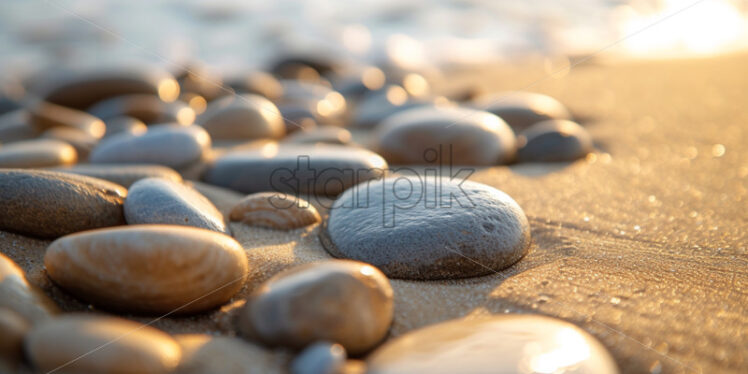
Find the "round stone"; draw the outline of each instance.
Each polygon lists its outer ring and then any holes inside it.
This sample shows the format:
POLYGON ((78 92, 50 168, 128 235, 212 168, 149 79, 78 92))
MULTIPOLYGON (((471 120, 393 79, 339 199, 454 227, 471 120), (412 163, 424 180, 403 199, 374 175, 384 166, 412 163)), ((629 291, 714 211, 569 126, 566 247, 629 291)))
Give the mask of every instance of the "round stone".
POLYGON ((291 363, 291 374, 337 374, 341 373, 346 361, 346 354, 345 350, 341 345, 328 342, 317 342, 304 349, 291 363))
POLYGON ((139 180, 147 178, 159 178, 179 183, 183 181, 179 173, 170 168, 164 166, 147 164, 139 165, 109 164, 79 164, 68 167, 52 169, 54 171, 82 175, 106 180, 128 188, 134 183, 139 180))
POLYGON ((317 341, 324 340, 337 342, 352 354, 361 354, 371 349, 385 337, 393 318, 393 293, 388 280, 380 271, 369 265, 352 261, 331 260, 307 264, 292 268, 277 274, 254 291, 239 316, 239 329, 244 335, 261 341, 269 345, 301 349, 317 341))
POLYGON ((145 133, 147 130, 145 123, 135 118, 124 116, 110 118, 105 121, 106 129, 105 137, 110 137, 117 134, 124 133, 132 135, 139 135, 145 133))
POLYGON ((37 168, 70 165, 76 163, 78 159, 77 153, 74 147, 67 143, 56 139, 37 139, 20 141, 0 146, 0 168, 37 168))
POLYGON ((315 207, 305 200, 291 195, 267 192, 248 195, 236 204, 231 211, 230 218, 233 221, 240 221, 246 224, 282 230, 290 230, 307 226, 320 222, 321 218, 315 207))
POLYGON ((178 374, 288 374, 289 353, 279 350, 269 350, 259 345, 236 337, 220 336, 205 334, 180 334, 173 336, 182 349, 182 357, 179 367, 178 374))
POLYGON ((346 145, 350 144, 352 140, 352 136, 351 132, 343 128, 332 126, 322 126, 306 131, 298 131, 288 136, 283 141, 289 143, 304 144, 327 143, 329 144, 346 145))
POLYGON ((262 71, 251 71, 234 78, 229 82, 230 86, 238 93, 247 93, 260 95, 270 100, 275 100, 281 97, 283 92, 283 88, 279 81, 272 75, 262 71))
POLYGON ((180 183, 160 178, 146 178, 135 182, 129 189, 124 205, 125 218, 128 224, 166 224, 198 227, 224 233, 229 233, 221 213, 209 200, 197 191, 180 183))
POLYGON ((298 131, 304 131, 313 129, 318 127, 315 113, 306 106, 295 104, 284 104, 279 105, 279 109, 284 121, 284 125, 288 134, 298 131))
POLYGON ((518 139, 519 146, 518 157, 519 162, 548 162, 571 161, 584 157, 593 149, 592 138, 585 129, 574 122, 566 120, 547 120, 532 125, 519 134, 518 139))
POLYGON ((334 203, 321 236, 322 244, 335 257, 352 259, 372 264, 390 277, 408 279, 450 279, 486 275, 510 266, 520 259, 528 251, 531 240, 529 223, 522 209, 511 197, 492 187, 475 182, 444 178, 431 178, 424 180, 418 176, 399 176, 360 184, 344 192, 334 203))
POLYGON ((78 110, 54 104, 42 102, 30 105, 29 114, 30 125, 38 131, 42 131, 56 127, 73 128, 84 132, 93 138, 100 139, 104 134, 106 130, 105 123, 100 119, 88 113, 78 110))
POLYGON ((484 95, 476 99, 476 107, 482 110, 487 111, 496 115, 503 119, 514 131, 519 132, 528 127, 538 122, 553 119, 570 119, 571 116, 567 108, 557 100, 549 96, 541 94, 528 92, 506 92, 484 95))
POLYGON ((210 103, 205 112, 200 115, 197 121, 215 139, 247 139, 270 138, 282 138, 285 134, 285 127, 279 110, 272 102, 262 96, 251 94, 225 96, 210 103))
POLYGON ((558 319, 537 315, 503 315, 482 319, 448 321, 411 332, 386 343, 367 358, 369 374, 429 373, 433 374, 466 372, 478 374, 509 373, 564 373, 587 374, 617 374, 618 370, 614 360, 603 345, 591 335, 572 324, 558 319))
POLYGON ((72 314, 50 320, 32 329, 25 339, 25 351, 33 365, 39 370, 45 372, 58 371, 66 373, 129 373, 158 374, 172 372, 179 363, 181 354, 179 345, 167 334, 152 327, 120 318, 72 314))
POLYGON ((90 163, 104 163, 157 164, 175 168, 184 167, 201 159, 206 152, 210 149, 211 141, 210 137, 205 130, 198 126, 163 125, 150 128, 146 133, 139 135, 119 134, 102 140, 89 156, 90 163))
POLYGON ((512 130, 498 117, 490 113, 466 108, 425 106, 404 111, 387 118, 378 128, 375 142, 377 151, 391 164, 426 164, 439 162, 447 164, 490 166, 509 162, 514 158, 516 151, 516 139, 512 130))
POLYGON ((45 254, 44 264, 50 278, 64 289, 81 299, 103 308, 117 311, 147 314, 189 314, 211 309, 226 302, 242 287, 248 271, 248 262, 243 248, 232 237, 209 230, 180 226, 156 225, 138 225, 118 228, 93 230, 63 237, 51 243, 45 254))
POLYGON ((355 112, 353 120, 353 126, 361 128, 374 128, 380 124, 386 118, 400 112, 420 106, 427 105, 427 102, 412 100, 405 89, 397 85, 390 85, 378 90, 367 93, 363 96, 355 108, 355 112))
POLYGON ((28 171, 0 169, 0 229, 33 236, 52 238, 72 233, 101 227, 121 225, 125 224, 123 212, 123 205, 127 190, 123 187, 107 181, 79 175, 47 171, 29 170, 28 171))
POLYGON ((139 94, 113 97, 99 102, 86 110, 91 114, 106 121, 109 119, 124 116, 135 118, 147 124, 162 123, 177 123, 181 125, 192 125, 195 119, 195 111, 185 103, 180 101, 165 102, 155 95, 139 94))
POLYGON ((6 309, 14 312, 33 324, 48 319, 60 311, 55 303, 50 299, 40 290, 29 283, 22 269, 13 261, 0 252, 0 310, 6 309))
POLYGON ((304 107, 310 110, 314 115, 317 123, 322 124, 341 125, 347 107, 345 98, 341 94, 322 84, 293 80, 283 80, 281 82, 283 89, 283 95, 278 101, 280 106, 292 105, 304 107))

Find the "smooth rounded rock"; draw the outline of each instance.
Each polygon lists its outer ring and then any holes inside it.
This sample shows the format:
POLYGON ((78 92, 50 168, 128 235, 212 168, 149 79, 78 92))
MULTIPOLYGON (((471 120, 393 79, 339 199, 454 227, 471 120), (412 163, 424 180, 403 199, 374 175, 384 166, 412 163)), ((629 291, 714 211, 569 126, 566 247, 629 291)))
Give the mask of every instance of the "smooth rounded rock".
POLYGON ((189 314, 211 309, 226 302, 241 289, 248 271, 247 259, 243 249, 234 239, 226 235, 203 229, 180 226, 158 225, 138 225, 119 228, 94 230, 67 236, 54 241, 48 248, 44 258, 44 263, 48 274, 53 281, 77 297, 98 306, 116 311, 149 314, 189 314))
POLYGON ((285 127, 288 134, 298 131, 305 131, 313 129, 318 126, 315 113, 306 106, 295 104, 282 104, 278 107, 283 118, 285 127))
POLYGON ((0 252, 0 309, 7 309, 12 311, 32 323, 37 323, 50 318, 59 312, 59 310, 55 303, 50 299, 39 289, 29 283, 22 269, 13 261, 0 252))
POLYGON ((180 346, 167 334, 154 328, 135 322, 119 318, 77 314, 63 316, 46 322, 31 330, 25 340, 25 350, 32 364, 39 370, 44 372, 59 371, 65 373, 93 374, 98 373, 131 373, 154 374, 169 373, 178 366, 181 356, 180 346))
POLYGON ((538 122, 555 119, 570 119, 571 116, 567 108, 557 100, 549 96, 541 94, 528 92, 506 92, 486 95, 477 98, 475 106, 480 109, 495 114, 504 120, 514 131, 519 132, 532 125, 538 122))
POLYGON ((197 227, 224 233, 229 233, 221 213, 209 200, 197 191, 180 183, 160 178, 146 178, 136 182, 128 189, 128 195, 124 204, 125 217, 128 224, 161 224, 180 225, 197 227))
POLYGON ((328 342, 319 342, 313 344, 306 348, 297 356, 293 360, 291 366, 290 374, 340 374, 346 362, 346 354, 345 350, 341 345, 328 342))
POLYGON ((412 100, 406 91, 401 87, 397 85, 389 85, 379 90, 370 92, 362 97, 355 109, 352 123, 355 127, 371 129, 376 127, 386 118, 400 112, 420 106, 426 105, 426 102, 412 100))
POLYGON ((516 151, 516 139, 512 130, 498 117, 487 112, 464 108, 427 106, 406 110, 387 118, 378 128, 375 142, 377 151, 391 164, 426 164, 440 162, 446 164, 488 166, 506 163, 514 159, 516 151))
POLYGON ((195 64, 183 69, 176 76, 182 91, 198 94, 208 101, 211 101, 227 93, 223 85, 223 78, 216 72, 204 65, 200 64, 195 64))
POLYGON ((282 96, 283 88, 279 81, 272 75, 261 71, 260 71, 252 71, 231 80, 230 85, 237 93, 247 93, 260 95, 270 100, 276 100, 282 96))
POLYGON ((292 105, 305 107, 315 115, 316 122, 322 124, 341 125, 347 108, 346 100, 341 94, 322 84, 292 80, 283 80, 281 83, 283 87, 283 96, 278 100, 279 106, 292 105))
POLYGON ((119 134, 102 140, 89 156, 90 163, 158 164, 174 168, 183 167, 200 160, 210 148, 211 140, 207 132, 199 126, 179 126, 165 125, 150 128, 146 133, 139 135, 119 134))
POLYGON ((265 227, 273 229, 290 230, 307 226, 320 222, 321 218, 315 207, 305 200, 291 195, 268 192, 262 192, 249 195, 244 198, 233 207, 230 214, 231 221, 239 221, 249 225, 265 227))
POLYGON ((124 187, 107 181, 85 176, 48 171, 0 169, 0 229, 38 237, 53 238, 72 233, 97 228, 124 224, 123 205, 127 191, 124 187))
POLYGON ((520 146, 517 159, 521 162, 551 162, 572 161, 586 156, 593 148, 592 138, 586 130, 574 122, 566 120, 551 120, 539 122, 532 125, 519 134, 518 139, 520 146))
POLYGON ((406 334, 386 343, 367 357, 368 374, 400 374, 423 373, 439 374, 466 373, 482 374, 507 373, 558 373, 591 374, 617 374, 618 370, 613 359, 604 346, 591 335, 572 324, 558 319, 537 315, 502 315, 489 318, 469 320, 454 320, 423 328, 406 334))
POLYGON ((106 129, 105 137, 110 137, 117 134, 124 133, 132 135, 141 135, 147 131, 147 126, 141 120, 126 116, 109 118, 105 121, 106 129))
POLYGON ((210 103, 205 112, 200 115, 197 121, 215 139, 237 139, 280 138, 285 135, 285 127, 279 110, 272 102, 262 96, 251 94, 224 96, 210 103))
POLYGON ((239 328, 244 335, 261 341, 272 346, 283 346, 295 349, 301 349, 317 341, 324 340, 337 342, 352 354, 361 354, 371 349, 385 337, 392 321, 393 311, 393 293, 388 280, 380 271, 369 265, 352 261, 331 260, 298 266, 277 274, 255 290, 240 313, 239 328))
POLYGON ((106 131, 105 123, 101 119, 90 114, 82 111, 66 107, 45 102, 40 102, 30 105, 29 112, 30 113, 29 120, 31 125, 38 131, 42 131, 57 127, 72 128, 82 131, 94 138, 98 139, 102 138, 106 131))
POLYGON ((158 96, 145 94, 135 94, 114 97, 104 100, 98 102, 87 110, 87 112, 106 121, 109 119, 124 116, 135 118, 147 124, 160 123, 177 123, 181 125, 188 125, 193 124, 196 116, 194 110, 183 102, 179 101, 166 102, 160 99, 158 96))
POLYGON ((172 169, 164 166, 147 164, 137 165, 109 164, 78 164, 68 167, 51 169, 54 171, 66 173, 77 174, 106 180, 128 188, 134 183, 139 180, 147 178, 159 178, 179 183, 183 181, 179 173, 172 169))
POLYGON ((174 337, 182 348, 182 359, 176 373, 181 374, 288 374, 288 368, 289 354, 279 350, 269 350, 257 344, 251 343, 239 338, 226 336, 216 336, 205 334, 179 334, 174 337))
POLYGON ((336 195, 353 185, 364 181, 381 177, 388 164, 377 154, 364 149, 331 145, 284 145, 268 144, 259 149, 230 152, 218 158, 205 174, 204 178, 208 183, 232 189, 244 193, 250 193, 271 191, 289 193, 296 195, 307 193, 322 195, 336 195))
POLYGON ((0 145, 0 168, 36 168, 71 165, 77 162, 78 156, 74 147, 67 143, 56 139, 36 139, 20 141, 4 145, 0 145))
POLYGON ((287 143, 304 144, 326 143, 328 144, 347 145, 351 143, 352 139, 352 135, 350 131, 336 126, 321 126, 319 127, 305 131, 298 131, 286 137, 283 141, 287 143))
POLYGON ((78 157, 78 161, 86 160, 92 149, 95 147, 99 140, 84 131, 75 128, 65 127, 55 127, 43 132, 40 136, 40 138, 53 139, 59 140, 67 143, 74 147, 78 157))
POLYGON ((486 275, 510 266, 520 259, 530 247, 530 226, 522 209, 511 197, 492 187, 476 182, 445 178, 423 180, 418 176, 399 176, 360 184, 346 191, 335 201, 320 236, 323 245, 332 256, 362 261, 374 265, 390 277, 406 279, 449 279, 486 275))

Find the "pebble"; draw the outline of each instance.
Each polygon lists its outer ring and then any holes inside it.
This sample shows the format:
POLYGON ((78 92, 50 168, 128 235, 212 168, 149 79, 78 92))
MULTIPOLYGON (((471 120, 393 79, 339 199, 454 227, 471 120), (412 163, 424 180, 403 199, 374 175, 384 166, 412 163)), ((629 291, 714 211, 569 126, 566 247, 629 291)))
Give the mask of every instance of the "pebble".
POLYGON ((165 224, 191 226, 215 231, 223 233, 230 234, 224 222, 223 215, 209 200, 197 191, 180 183, 160 178, 146 178, 136 182, 130 187, 124 205, 125 219, 129 225, 141 224, 165 224))
POLYGON ((407 92, 402 87, 395 85, 388 85, 382 89, 365 94, 361 99, 355 109, 354 117, 352 122, 355 127, 371 129, 376 127, 385 119, 397 113, 420 106, 426 105, 427 102, 411 100, 407 92))
POLYGON ((21 109, 0 115, 0 143, 8 144, 13 142, 34 139, 37 135, 37 131, 29 125, 28 113, 25 109, 21 109))
POLYGON ((147 131, 146 125, 138 119, 126 116, 119 117, 115 117, 105 120, 106 128, 106 132, 104 137, 110 137, 114 135, 124 133, 132 135, 141 135, 147 131))
POLYGON ((39 370, 45 372, 59 371, 66 373, 131 373, 154 374, 168 373, 174 370, 179 363, 181 355, 180 347, 171 336, 157 329, 135 322, 119 318, 78 314, 70 314, 46 322, 33 328, 28 334, 25 340, 25 351, 32 364, 39 370))
POLYGON ((291 374, 337 374, 341 373, 346 362, 346 350, 339 344, 327 342, 317 342, 304 349, 292 362, 290 370, 291 374))
POLYGON ((549 162, 572 161, 586 156, 593 148, 592 138, 586 130, 576 123, 568 120, 550 120, 539 122, 530 126, 519 134, 518 139, 520 146, 517 159, 521 162, 549 162))
POLYGON ((604 346, 590 334, 570 323, 558 319, 537 315, 501 315, 488 318, 453 320, 413 331, 388 342, 367 357, 368 374, 423 373, 439 374, 444 373, 546 373, 618 374, 615 362, 604 346))
POLYGON ((347 109, 346 100, 341 94, 322 84, 293 80, 282 80, 283 96, 278 100, 279 106, 285 106, 290 104, 307 108, 314 114, 316 122, 320 124, 343 125, 343 117, 347 109))
POLYGON ((10 98, 6 96, 0 92, 0 115, 1 115, 24 108, 23 107, 20 102, 14 99, 10 98))
POLYGON ((199 116, 197 122, 205 128, 213 139, 250 139, 269 138, 276 139, 285 136, 285 127, 279 110, 272 102, 262 96, 251 94, 224 96, 210 103, 205 112, 199 116))
POLYGON ((198 64, 194 64, 184 69, 176 76, 182 91, 197 94, 204 98, 207 101, 211 101, 221 96, 226 94, 223 84, 223 78, 216 72, 207 66, 198 64))
POLYGON ((332 77, 333 85, 336 91, 340 92, 347 99, 357 100, 369 93, 379 90, 385 85, 386 77, 382 70, 373 66, 368 66, 358 69, 354 72, 332 77))
POLYGON ((0 310, 9 310, 24 318, 25 320, 34 324, 50 318, 59 312, 59 310, 55 303, 50 299, 39 289, 29 283, 22 269, 14 262, 0 252, 0 310))
POLYGON ((340 69, 338 65, 327 56, 302 54, 283 57, 275 61, 268 70, 275 76, 291 79, 303 78, 303 70, 310 69, 316 72, 318 76, 329 74, 340 69))
POLYGON ((285 230, 291 230, 311 225, 320 222, 321 218, 315 207, 305 200, 291 195, 282 194, 271 192, 261 192, 246 196, 233 207, 230 214, 231 221, 239 221, 246 224, 274 229, 285 230))
MULTIPOLYGON (((0 339, 0 371, 3 372, 3 364, 10 367, 16 367, 22 357, 22 342, 24 337, 30 328, 30 325, 26 319, 17 313, 10 309, 4 308, 0 308, 0 331, 2 331, 2 339, 0 339)), ((11 370, 6 371, 11 373, 11 370)))
POLYGON ((510 127, 498 117, 490 113, 467 108, 426 106, 406 110, 389 117, 379 126, 375 137, 376 149, 390 164, 425 164, 439 162, 445 164, 488 166, 506 163, 512 161, 516 153, 516 138, 510 127))
POLYGON ((340 127, 327 125, 304 131, 298 131, 288 136, 283 141, 287 143, 306 144, 325 143, 329 144, 348 145, 352 143, 352 135, 350 131, 340 127))
POLYGON ((87 112, 106 121, 106 120, 122 116, 128 116, 139 120, 147 124, 166 123, 177 123, 181 125, 189 125, 193 124, 196 116, 195 111, 185 103, 180 101, 164 102, 158 96, 147 94, 135 94, 112 97, 98 102, 87 110, 87 112))
POLYGON ((38 237, 53 238, 72 233, 103 227, 121 225, 125 224, 123 212, 123 205, 127 191, 124 187, 104 180, 78 175, 57 172, 36 170, 18 170, 0 169, 0 213, 0 229, 38 237))
POLYGON ((247 93, 259 95, 274 101, 280 98, 283 92, 283 88, 279 81, 272 75, 261 71, 253 71, 247 73, 240 77, 236 78, 231 81, 230 86, 238 93, 247 93))
POLYGON ((557 100, 549 96, 541 94, 528 92, 506 92, 484 95, 476 99, 476 107, 482 110, 487 111, 496 115, 503 119, 515 132, 519 132, 536 123, 542 121, 554 119, 570 119, 571 116, 567 108, 557 100))
POLYGON ((311 110, 308 107, 296 104, 279 104, 279 109, 284 121, 284 125, 287 133, 292 133, 296 131, 304 131, 313 129, 318 126, 315 113, 311 110))
POLYGON ((83 175, 109 181, 128 188, 134 183, 139 180, 147 178, 159 178, 179 183, 183 181, 179 173, 170 168, 164 166, 147 164, 139 165, 107 164, 79 164, 68 167, 51 169, 54 171, 83 175))
POLYGON ((92 149, 93 149, 100 140, 83 131, 75 128, 65 127, 55 127, 43 132, 40 136, 40 138, 49 139, 56 139, 67 143, 74 147, 78 157, 78 161, 86 160, 92 149))
POLYGON ((209 230, 180 226, 158 225, 139 225, 118 228, 94 230, 63 237, 50 244, 44 258, 44 264, 50 278, 61 287, 81 299, 106 309, 143 314, 188 314, 208 310, 223 304, 242 288, 248 269, 248 262, 243 248, 232 237, 209 230))
POLYGON ((49 129, 57 127, 73 128, 84 132, 93 138, 100 139, 106 133, 106 127, 104 122, 100 119, 88 113, 78 110, 44 102, 40 102, 30 105, 29 114, 29 119, 31 126, 40 132, 49 129))
POLYGON ((258 345, 235 337, 219 336, 213 336, 205 334, 179 334, 174 337, 182 349, 182 360, 176 373, 181 374, 288 374, 288 368, 289 354, 279 350, 272 351, 258 345))
POLYGON ((59 140, 49 139, 36 139, 20 141, 0 146, 0 168, 34 168, 49 167, 69 165, 76 163, 78 159, 77 153, 74 147, 67 143, 59 140))
POLYGON ((146 133, 139 135, 121 134, 103 139, 91 153, 89 159, 91 163, 104 163, 157 164, 175 168, 183 167, 200 160, 211 147, 211 139, 207 132, 199 126, 162 125, 150 128, 146 133))
POLYGON ((239 329, 245 336, 255 338, 271 346, 283 346, 295 349, 301 349, 317 341, 324 340, 337 342, 353 355, 361 354, 370 350, 385 338, 393 316, 393 293, 388 279, 376 268, 360 262, 337 260, 328 260, 294 267, 277 274, 255 290, 240 313, 239 329))
POLYGON ((529 223, 522 209, 511 197, 492 187, 479 183, 446 178, 430 178, 424 182, 419 176, 399 176, 360 184, 346 191, 335 201, 320 237, 323 245, 334 257, 354 259, 372 264, 383 271, 387 276, 395 278, 424 280, 461 278, 485 275, 505 268, 515 263, 528 251, 531 241, 529 223))
POLYGON ((289 193, 296 195, 307 193, 319 195, 336 195, 353 185, 364 181, 381 177, 388 165, 379 155, 364 149, 331 145, 290 145, 280 146, 270 143, 257 150, 238 151, 230 152, 218 158, 205 174, 204 178, 208 183, 232 189, 247 194, 251 193, 271 191, 289 193))

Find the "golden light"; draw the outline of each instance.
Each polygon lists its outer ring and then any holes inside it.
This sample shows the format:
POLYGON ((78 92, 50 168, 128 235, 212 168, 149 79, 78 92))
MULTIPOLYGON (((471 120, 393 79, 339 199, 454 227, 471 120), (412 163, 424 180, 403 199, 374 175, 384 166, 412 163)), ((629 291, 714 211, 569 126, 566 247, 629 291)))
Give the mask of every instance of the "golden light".
POLYGON ((405 76, 403 80, 403 86, 407 92, 411 95, 415 97, 421 97, 427 95, 429 91, 429 85, 425 78, 421 74, 411 73, 405 76))
POLYGON ((274 157, 278 154, 279 150, 279 147, 277 143, 269 143, 265 145, 260 149, 260 154, 265 158, 270 158, 274 157))
POLYGON ((362 82, 367 89, 372 90, 376 90, 382 88, 386 80, 385 74, 379 68, 373 67, 369 67, 364 70, 362 77, 362 82))
MULTIPOLYGON (((557 373, 569 368, 589 358, 590 354, 590 348, 585 338, 572 328, 565 328, 558 331, 554 339, 555 347, 548 351, 540 353, 540 346, 532 346, 528 345, 527 349, 531 351, 535 348, 539 351, 530 358, 530 367, 534 373, 557 373)), ((526 352, 532 354, 533 352, 526 352)))
POLYGON ((197 114, 203 113, 207 107, 207 102, 203 97, 198 95, 194 95, 193 97, 189 99, 188 104, 194 111, 197 114))
POLYGON ((157 86, 158 95, 163 101, 168 102, 173 102, 179 97, 180 89, 178 82, 174 79, 168 78, 160 81, 157 86))
POLYGON ((407 101, 408 97, 407 93, 404 89, 398 86, 393 86, 388 88, 386 93, 386 97, 389 102, 394 105, 397 106, 403 105, 407 101))
POLYGON ((191 107, 186 107, 179 109, 176 115, 177 121, 180 125, 189 125, 193 124, 196 117, 195 112, 191 107))

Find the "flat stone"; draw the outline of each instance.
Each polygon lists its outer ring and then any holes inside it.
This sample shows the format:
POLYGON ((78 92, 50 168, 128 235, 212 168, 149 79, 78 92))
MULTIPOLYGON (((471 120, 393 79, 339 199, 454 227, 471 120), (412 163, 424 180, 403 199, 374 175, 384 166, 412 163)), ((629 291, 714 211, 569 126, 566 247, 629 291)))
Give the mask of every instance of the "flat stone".
POLYGON ((470 181, 430 178, 425 181, 417 176, 400 176, 360 184, 346 191, 335 201, 320 237, 325 248, 335 257, 352 259, 369 263, 377 267, 390 277, 406 279, 446 279, 479 276, 489 274, 514 264, 528 251, 531 239, 528 220, 519 205, 509 196, 493 187, 470 181))
POLYGON ((209 183, 247 193, 274 191, 294 194, 307 193, 322 195, 336 195, 353 185, 364 181, 381 177, 388 164, 379 155, 364 149, 331 145, 278 145, 270 143, 259 149, 230 152, 218 158, 205 174, 204 179, 209 183))
POLYGON ((161 178, 146 178, 136 182, 130 187, 124 205, 125 218, 128 224, 166 224, 190 226, 203 228, 223 233, 229 233, 221 213, 207 198, 192 188, 179 183, 161 178))
POLYGON ((102 140, 89 156, 90 163, 158 164, 174 168, 186 166, 201 159, 206 151, 210 149, 211 139, 207 132, 199 126, 164 125, 149 128, 146 133, 139 135, 119 134, 102 140))
POLYGON ((110 137, 117 134, 124 133, 132 135, 139 135, 145 133, 147 130, 145 123, 138 119, 126 116, 109 118, 105 121, 106 129, 105 137, 110 137))
POLYGON ((50 170, 59 172, 83 175, 109 181, 128 188, 134 183, 139 180, 147 178, 159 178, 179 183, 183 181, 179 173, 170 168, 164 166, 148 164, 136 165, 112 164, 78 164, 69 167, 55 168, 50 170))
POLYGON ((105 134, 106 130, 105 124, 101 119, 83 111, 70 108, 45 102, 38 102, 30 105, 29 110, 29 117, 30 125, 40 132, 46 130, 57 127, 73 128, 84 132, 90 136, 99 139, 105 134))
POLYGON ((178 366, 181 356, 180 346, 167 334, 154 328, 135 322, 119 318, 77 314, 70 314, 51 320, 33 328, 25 339, 25 350, 34 367, 44 372, 59 371, 66 373, 131 373, 158 374, 171 372, 178 366))
POLYGON ((252 225, 274 229, 291 230, 318 223, 322 220, 315 207, 305 200, 291 195, 268 192, 262 192, 246 196, 233 207, 230 214, 230 220, 252 225))
POLYGON ((67 143, 59 140, 49 139, 37 139, 20 141, 0 146, 0 168, 33 168, 48 167, 70 165, 76 163, 78 159, 77 153, 74 147, 67 143))
POLYGON ((490 166, 509 162, 514 158, 516 151, 516 139, 512 130, 498 117, 490 113, 466 108, 429 106, 416 108, 404 111, 389 117, 378 127, 375 141, 377 151, 391 164, 426 164, 439 162, 463 165, 490 166))
POLYGON ((39 289, 29 283, 22 269, 14 262, 0 252, 0 310, 9 310, 14 312, 33 324, 43 321, 50 318, 59 312, 57 305, 45 294, 39 289))
POLYGON ((177 374, 206 374, 211 373, 246 374, 288 374, 287 366, 290 358, 288 353, 280 350, 269 350, 256 344, 235 337, 219 336, 213 336, 205 334, 181 334, 173 336, 182 348, 182 358, 177 374))
POLYGON ((66 127, 55 127, 43 132, 40 136, 40 138, 49 139, 56 139, 67 143, 74 147, 78 157, 78 161, 86 160, 92 149, 93 149, 100 140, 86 132, 76 128, 66 127))
POLYGON ((254 291, 239 316, 239 329, 245 336, 257 339, 271 346, 283 346, 295 349, 301 349, 317 341, 324 340, 337 342, 352 354, 361 354, 371 349, 384 338, 392 321, 393 309, 393 294, 388 280, 379 270, 366 264, 352 261, 330 260, 295 267, 277 274, 254 291))
POLYGON ((342 145, 349 145, 352 141, 352 135, 350 131, 340 127, 327 125, 304 131, 297 131, 283 139, 284 142, 298 144, 309 144, 322 143, 342 145))
POLYGON ((32 170, 25 171, 19 170, 0 169, 0 229, 33 236, 52 238, 76 232, 98 228, 125 224, 123 212, 123 205, 127 190, 123 187, 110 182, 85 176, 48 171, 32 170))
POLYGON ((618 370, 613 359, 604 346, 587 332, 570 323, 558 319, 537 315, 501 315, 488 318, 454 320, 434 325, 411 332, 386 343, 367 357, 368 374, 428 373, 434 374, 451 373, 542 373, 617 374, 618 370))
POLYGON ((557 100, 549 96, 541 94, 528 92, 504 92, 485 95, 481 96, 475 100, 475 106, 479 109, 495 114, 504 120, 515 132, 519 132, 532 125, 538 122, 555 119, 570 119, 571 116, 567 108, 557 100))
POLYGON ((346 353, 344 348, 339 344, 327 342, 317 342, 304 349, 301 353, 294 358, 291 365, 291 374, 337 374, 341 373, 346 361, 346 353))
POLYGON ((147 124, 168 123, 177 123, 181 125, 190 125, 194 123, 196 115, 193 109, 185 103, 180 101, 165 102, 155 95, 147 94, 134 94, 114 97, 104 100, 98 102, 91 107, 87 109, 87 112, 106 121, 109 119, 124 116, 135 118, 147 124))
POLYGON ((50 244, 44 256, 44 264, 50 278, 62 288, 80 299, 108 310, 145 314, 188 314, 209 310, 225 303, 242 288, 248 269, 248 262, 243 248, 232 237, 213 231, 183 226, 161 225, 137 225, 117 228, 93 230, 63 237, 50 244))
POLYGON ((280 138, 285 135, 285 128, 281 114, 276 105, 262 96, 251 94, 226 96, 211 102, 205 112, 200 115, 197 121, 215 139, 241 139, 280 138))
POLYGON ((520 146, 517 159, 521 162, 547 162, 572 161, 584 157, 593 150, 592 138, 585 129, 574 122, 566 120, 550 120, 539 122, 530 126, 519 134, 518 139, 520 146))

